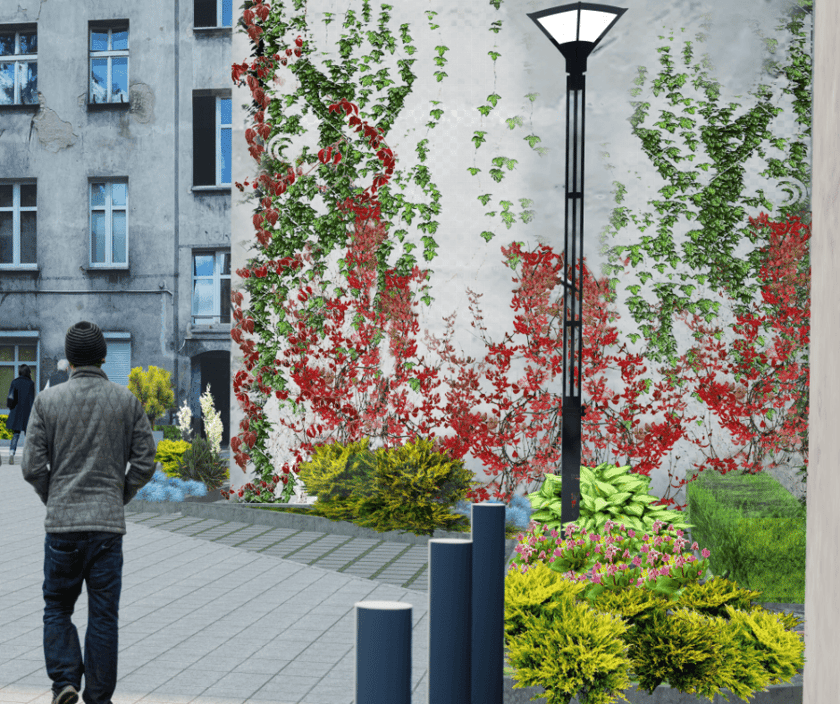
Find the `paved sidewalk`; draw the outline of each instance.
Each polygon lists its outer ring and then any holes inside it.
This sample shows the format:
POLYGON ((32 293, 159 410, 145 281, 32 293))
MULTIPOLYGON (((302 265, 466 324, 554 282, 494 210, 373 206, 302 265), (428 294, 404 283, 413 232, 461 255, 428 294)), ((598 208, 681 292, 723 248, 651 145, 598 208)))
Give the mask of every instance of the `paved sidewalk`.
MULTIPOLYGON (((124 565, 120 617, 118 683, 112 704, 133 704, 137 702, 215 704, 353 704, 354 694, 354 602, 365 600, 403 601, 413 605, 413 702, 428 701, 428 596, 425 591, 406 589, 205 540, 165 531, 127 521, 124 542, 124 565)), ((46 672, 42 644, 43 622, 44 505, 22 477, 19 463, 10 467, 5 456, 0 471, 4 489, 4 506, 0 518, 0 702, 51 703, 51 682, 46 672)), ((83 588, 73 618, 83 645, 87 618, 87 594, 83 588)))

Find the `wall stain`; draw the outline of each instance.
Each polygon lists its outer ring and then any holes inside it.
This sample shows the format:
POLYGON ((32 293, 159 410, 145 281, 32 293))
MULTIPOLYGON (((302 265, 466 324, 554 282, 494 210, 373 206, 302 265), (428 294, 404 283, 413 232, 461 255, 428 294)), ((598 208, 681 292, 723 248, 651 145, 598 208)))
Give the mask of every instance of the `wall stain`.
POLYGON ((39 142, 46 151, 57 154, 61 149, 67 149, 76 144, 78 138, 73 132, 71 123, 60 119, 56 112, 46 106, 43 94, 39 92, 38 95, 40 106, 39 112, 33 117, 30 132, 30 138, 32 126, 37 131, 39 142))

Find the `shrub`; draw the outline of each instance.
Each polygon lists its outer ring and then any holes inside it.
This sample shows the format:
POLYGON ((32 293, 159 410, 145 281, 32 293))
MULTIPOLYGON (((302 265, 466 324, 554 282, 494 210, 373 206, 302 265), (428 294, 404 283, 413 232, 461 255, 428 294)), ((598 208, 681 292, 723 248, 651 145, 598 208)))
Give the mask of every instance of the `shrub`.
POLYGON ((190 443, 179 440, 171 440, 167 439, 158 443, 155 461, 161 463, 166 474, 171 477, 178 477, 177 468, 185 452, 191 447, 190 443))
POLYGON ((320 504, 339 499, 349 499, 355 496, 368 496, 375 490, 376 480, 376 457, 368 448, 369 438, 365 438, 360 441, 351 443, 345 447, 338 443, 333 443, 317 446, 313 451, 312 459, 300 465, 299 476, 308 494, 316 496, 320 504))
MULTIPOLYGON (((517 495, 512 498, 509 505, 505 504, 505 523, 507 527, 514 527, 527 532, 530 525, 531 516, 533 509, 529 501, 526 497, 517 495)), ((465 516, 471 518, 471 504, 465 501, 459 501, 454 508, 454 512, 465 516)), ((492 501, 486 503, 504 503, 502 502, 492 501)))
POLYGON ((147 372, 140 367, 134 368, 130 371, 128 389, 139 399, 152 427, 156 418, 161 416, 168 410, 174 407, 174 393, 171 387, 171 378, 169 372, 154 366, 150 366, 147 372))
POLYGON ((200 437, 193 440, 192 444, 183 454, 176 470, 176 476, 182 479, 201 482, 209 490, 214 490, 222 486, 225 480, 229 479, 229 468, 227 463, 214 453, 210 444, 206 439, 200 437))
POLYGON ((6 422, 8 419, 8 413, 4 414, 5 415, 0 415, 0 439, 8 440, 12 439, 13 432, 6 427, 6 422))
POLYGON ((183 439, 180 431, 178 427, 173 425, 159 425, 152 428, 156 431, 162 431, 164 434, 164 440, 179 441, 183 439))
POLYGON ((136 494, 135 499, 153 502, 183 501, 185 496, 206 496, 207 488, 200 482, 194 481, 185 481, 169 476, 157 469, 151 480, 136 494))
POLYGON ((446 451, 436 451, 432 441, 418 438, 404 446, 392 449, 384 448, 377 451, 376 486, 370 496, 362 498, 355 503, 359 518, 356 523, 380 531, 399 530, 404 533, 409 531, 417 535, 433 535, 435 529, 451 530, 464 525, 464 518, 450 511, 457 502, 464 499, 474 483, 471 473, 460 459, 452 459, 446 451))
POLYGON ((793 615, 766 613, 760 605, 750 603, 760 595, 722 578, 688 584, 673 601, 654 590, 632 586, 616 591, 603 591, 590 601, 583 595, 586 585, 569 581, 540 561, 524 575, 515 571, 505 579, 505 631, 510 664, 521 672, 519 679, 524 686, 540 685, 557 696, 589 695, 591 701, 610 701, 633 680, 650 693, 664 681, 679 691, 711 697, 725 687, 744 700, 777 678, 788 682, 804 664, 804 644, 799 635, 790 631, 802 622, 793 615))

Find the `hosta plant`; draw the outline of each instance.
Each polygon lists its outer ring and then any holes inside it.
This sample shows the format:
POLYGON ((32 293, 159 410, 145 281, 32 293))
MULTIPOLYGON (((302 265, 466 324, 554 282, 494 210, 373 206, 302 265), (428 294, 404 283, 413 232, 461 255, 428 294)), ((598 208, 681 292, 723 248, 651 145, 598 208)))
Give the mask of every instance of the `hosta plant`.
POLYGON ((156 470, 151 480, 136 494, 135 499, 153 502, 179 502, 184 500, 185 496, 194 496, 198 497, 205 496, 207 492, 205 485, 198 481, 184 480, 167 476, 162 470, 156 470))
MULTIPOLYGON (((584 532, 601 532, 608 519, 634 529, 640 535, 652 532, 654 522, 658 520, 666 525, 673 524, 674 528, 666 532, 674 538, 678 537, 675 531, 688 529, 693 526, 684 522, 682 512, 670 510, 659 504, 653 505, 659 500, 648 493, 650 477, 629 472, 630 466, 618 467, 605 463, 591 469, 581 466, 580 473, 580 495, 579 518, 575 523, 584 532)), ((568 526, 562 524, 562 478, 556 475, 545 473, 545 481, 537 492, 529 494, 528 498, 534 510, 531 520, 544 525, 547 530, 555 529, 563 533, 568 526)))

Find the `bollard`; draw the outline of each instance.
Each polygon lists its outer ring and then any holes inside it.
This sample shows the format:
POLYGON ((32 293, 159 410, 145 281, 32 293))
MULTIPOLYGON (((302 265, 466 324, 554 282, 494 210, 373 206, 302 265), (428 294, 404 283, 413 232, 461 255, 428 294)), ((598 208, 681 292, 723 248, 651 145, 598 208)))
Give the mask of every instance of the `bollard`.
POLYGON ((472 704, 503 704, 504 630, 505 534, 505 504, 485 502, 481 504, 472 504, 471 513, 472 539, 472 610, 471 697, 472 704))
POLYGON ((355 694, 354 704, 411 704, 411 677, 412 667, 411 646, 412 624, 412 605, 403 602, 383 601, 363 601, 355 603, 356 657, 354 690, 355 694))
MULTIPOLYGON (((505 505, 489 503, 472 506, 472 539, 429 539, 429 704, 503 704, 505 536, 505 505)), ((412 606, 404 602, 363 601, 356 603, 356 641, 355 704, 411 704, 411 678, 412 606)))
POLYGON ((429 704, 465 704, 471 701, 472 571, 472 540, 456 539, 429 539, 429 704))

